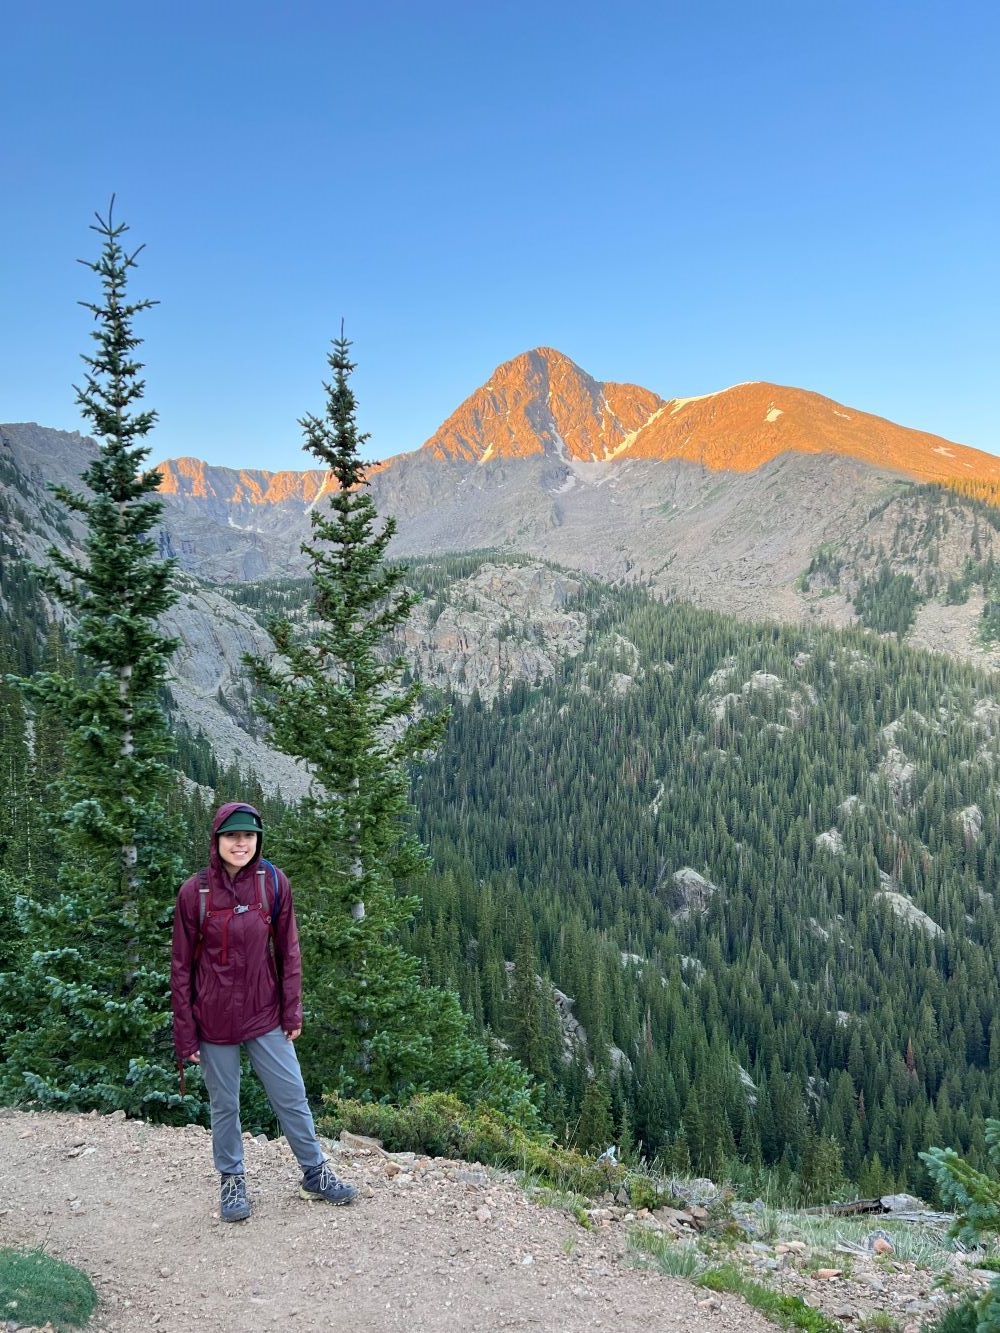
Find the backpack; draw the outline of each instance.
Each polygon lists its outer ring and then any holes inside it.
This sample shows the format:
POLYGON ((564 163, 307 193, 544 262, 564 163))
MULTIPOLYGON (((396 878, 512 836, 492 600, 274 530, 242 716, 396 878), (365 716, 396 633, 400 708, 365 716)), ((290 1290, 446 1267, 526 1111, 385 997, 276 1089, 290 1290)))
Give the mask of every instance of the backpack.
MULTIPOLYGON (((198 873, 199 885, 199 900, 198 933, 195 949, 195 961, 200 957, 204 935, 204 923, 209 917, 216 916, 222 917, 222 964, 227 963, 227 948, 228 926, 233 916, 254 909, 249 905, 238 905, 213 912, 210 907, 210 896, 211 892, 208 869, 203 867, 198 873)), ((281 908, 280 885, 276 868, 267 860, 261 859, 256 870, 259 899, 256 907, 268 925, 270 941, 274 939, 274 923, 281 908), (265 882, 269 870, 273 886, 272 903, 266 903, 265 882)))

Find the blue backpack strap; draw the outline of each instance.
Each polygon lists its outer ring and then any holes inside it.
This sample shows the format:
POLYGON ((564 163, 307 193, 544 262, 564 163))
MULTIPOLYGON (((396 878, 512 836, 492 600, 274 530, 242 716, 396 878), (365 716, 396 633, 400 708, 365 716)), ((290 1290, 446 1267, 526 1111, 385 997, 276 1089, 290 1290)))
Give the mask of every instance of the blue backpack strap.
MULTIPOLYGON (((262 876, 269 870, 273 886, 272 900, 270 905, 269 922, 272 932, 281 907, 280 886, 278 875, 275 866, 265 859, 261 859, 257 872, 262 876)), ((266 906, 264 899, 262 880, 261 887, 261 906, 266 906)))
POLYGON ((207 868, 203 868, 198 872, 199 892, 198 925, 198 930, 195 947, 195 960, 199 957, 201 951, 204 931, 204 924, 208 911, 210 896, 209 872, 207 868))
POLYGON ((265 862, 270 871, 273 882, 273 890, 274 888, 272 911, 272 921, 276 919, 279 913, 281 905, 280 888, 280 884, 276 867, 271 862, 265 862))

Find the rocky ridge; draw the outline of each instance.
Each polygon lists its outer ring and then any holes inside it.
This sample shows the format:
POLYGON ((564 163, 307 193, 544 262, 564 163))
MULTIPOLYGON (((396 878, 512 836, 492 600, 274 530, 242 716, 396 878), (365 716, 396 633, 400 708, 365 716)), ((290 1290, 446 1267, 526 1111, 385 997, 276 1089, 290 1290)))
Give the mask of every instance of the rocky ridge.
POLYGON ((429 686, 448 688, 465 698, 475 690, 488 702, 517 681, 536 686, 553 675, 560 660, 584 651, 589 617, 574 604, 583 586, 579 577, 532 562, 505 564, 487 560, 473 575, 456 580, 442 597, 420 603, 403 629, 399 642, 408 661, 429 686))

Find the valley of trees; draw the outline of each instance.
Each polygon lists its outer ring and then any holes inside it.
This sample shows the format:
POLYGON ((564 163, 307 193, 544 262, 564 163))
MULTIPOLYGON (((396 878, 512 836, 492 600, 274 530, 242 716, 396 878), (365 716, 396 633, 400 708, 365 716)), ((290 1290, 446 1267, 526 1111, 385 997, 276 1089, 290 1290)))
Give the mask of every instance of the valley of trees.
MULTIPOLYGON (((603 1098, 649 1150, 706 1173, 728 1158, 801 1172, 822 1146, 863 1193, 928 1187, 917 1151, 941 1141, 981 1158, 984 1116, 998 1114, 997 841, 996 742, 1000 716, 993 679, 869 635, 742 625, 679 605, 659 605, 636 591, 592 591, 592 649, 540 691, 518 687, 488 710, 476 700, 457 710, 446 743, 419 782, 420 825, 440 873, 423 888, 424 914, 413 941, 433 977, 455 982, 467 1007, 489 1027, 504 1028, 503 960, 528 960, 573 999, 603 1098), (715 886, 688 900, 685 866, 715 886), (896 915, 901 894, 927 917, 896 915)), ((558 1033, 540 1000, 510 1033, 515 1052, 555 1094, 549 1104, 572 1132, 590 1076, 582 1055, 565 1065, 558 1033)))

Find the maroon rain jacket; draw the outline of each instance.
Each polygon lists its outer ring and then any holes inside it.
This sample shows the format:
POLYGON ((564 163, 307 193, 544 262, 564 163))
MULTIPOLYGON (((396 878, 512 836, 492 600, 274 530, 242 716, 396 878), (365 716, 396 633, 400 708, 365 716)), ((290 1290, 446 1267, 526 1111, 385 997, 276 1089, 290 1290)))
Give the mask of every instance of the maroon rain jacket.
POLYGON ((258 836, 255 856, 231 881, 218 854, 217 829, 237 809, 258 813, 248 804, 235 802, 222 805, 214 815, 208 872, 209 902, 199 944, 199 874, 189 877, 179 889, 174 918, 171 981, 175 1050, 182 1064, 205 1041, 214 1044, 237 1044, 263 1035, 278 1027, 288 1032, 302 1027, 300 952, 291 890, 286 875, 279 869, 279 912, 273 924, 273 948, 269 924, 258 906, 262 899, 268 912, 274 904, 274 882, 270 870, 261 866, 261 840, 258 836), (237 905, 249 909, 235 914, 230 910, 237 905), (265 870, 263 882, 257 868, 265 870))

